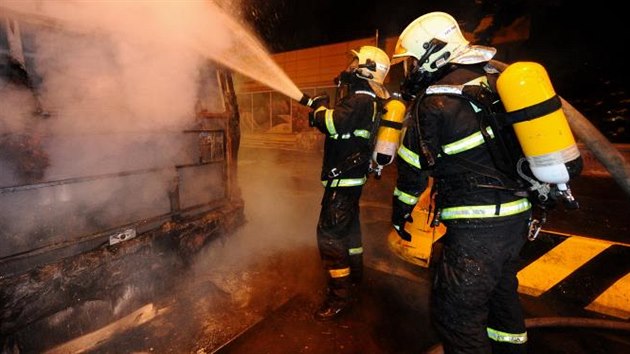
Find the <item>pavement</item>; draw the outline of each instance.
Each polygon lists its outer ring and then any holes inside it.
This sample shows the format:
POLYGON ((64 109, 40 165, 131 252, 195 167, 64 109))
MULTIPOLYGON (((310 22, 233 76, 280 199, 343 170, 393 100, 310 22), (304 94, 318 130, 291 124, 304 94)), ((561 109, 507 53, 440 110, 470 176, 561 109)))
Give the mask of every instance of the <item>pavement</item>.
MULTIPOLYGON (((534 353, 630 353, 630 342, 626 332, 629 328, 630 305, 625 294, 630 294, 627 278, 630 273, 629 222, 626 217, 630 199, 610 178, 584 175, 570 184, 581 206, 577 211, 559 208, 549 215, 549 219, 538 239, 528 244, 524 249, 520 291, 530 327, 529 352, 534 353), (596 325, 609 327, 600 330, 596 325), (625 326, 622 331, 614 327, 625 326)), ((439 341, 430 324, 428 310, 431 269, 413 265, 397 257, 387 247, 386 236, 391 230, 389 224, 391 194, 395 178, 394 169, 388 167, 380 180, 371 179, 366 186, 361 202, 366 270, 366 277, 357 302, 350 313, 336 321, 322 323, 313 320, 312 314, 322 297, 321 290, 317 285, 296 294, 271 313, 213 352, 218 353, 302 353, 406 353, 439 352, 439 341)), ((247 165, 252 153, 256 155, 254 164, 265 166, 268 160, 283 167, 286 159, 296 169, 284 170, 297 185, 315 183, 319 165, 318 154, 256 149, 241 155, 240 160, 247 165)), ((312 235, 317 214, 311 213, 311 230, 305 231, 312 235)), ((315 283, 322 284, 323 279, 319 278, 315 283)))
MULTIPOLYGON (((312 152, 242 147, 239 153, 238 180, 245 203, 246 224, 234 234, 210 245, 194 262, 190 274, 184 274, 172 292, 154 300, 130 318, 121 320, 118 327, 126 330, 92 337, 89 347, 84 342, 82 351, 91 353, 440 353, 439 340, 430 323, 428 306, 432 267, 421 267, 404 261, 387 248, 387 235, 390 233, 391 195, 396 171, 388 167, 379 181, 372 178, 367 182, 361 202, 362 229, 364 235, 365 278, 357 293, 357 301, 349 312, 336 321, 320 322, 313 319, 313 312, 322 300, 325 281, 314 236, 322 190, 319 181, 321 154, 312 152), (135 326, 128 326, 123 320, 131 321, 135 326)), ((529 353, 629 354, 630 198, 611 179, 582 176, 570 185, 582 208, 576 210, 553 212, 539 238, 524 248, 520 295, 528 319, 529 353)))

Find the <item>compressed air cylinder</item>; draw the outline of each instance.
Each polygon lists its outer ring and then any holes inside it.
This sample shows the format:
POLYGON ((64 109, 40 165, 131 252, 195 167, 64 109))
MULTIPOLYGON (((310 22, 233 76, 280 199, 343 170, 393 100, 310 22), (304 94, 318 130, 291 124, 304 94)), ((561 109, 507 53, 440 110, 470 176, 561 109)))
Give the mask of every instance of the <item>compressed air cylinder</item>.
POLYGON ((395 97, 391 97, 385 104, 385 113, 382 115, 379 128, 377 132, 376 141, 372 156, 372 160, 376 163, 379 169, 393 162, 396 155, 400 140, 401 133, 406 107, 403 101, 395 97))
POLYGON ((508 120, 512 123, 518 140, 532 172, 537 179, 543 182, 557 184, 560 190, 564 188, 570 177, 566 164, 580 158, 580 154, 566 117, 546 71, 542 65, 532 62, 517 62, 508 66, 500 75, 497 81, 497 89, 500 97, 508 114, 508 120))

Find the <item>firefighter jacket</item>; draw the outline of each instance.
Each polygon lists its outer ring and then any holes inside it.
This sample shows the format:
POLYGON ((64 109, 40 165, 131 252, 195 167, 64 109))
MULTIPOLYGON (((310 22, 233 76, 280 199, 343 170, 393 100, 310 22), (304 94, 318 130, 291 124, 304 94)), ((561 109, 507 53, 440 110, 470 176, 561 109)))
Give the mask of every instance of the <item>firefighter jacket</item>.
MULTIPOLYGON (((491 134, 490 128, 480 124, 480 120, 476 113, 479 109, 465 98, 439 93, 425 94, 414 101, 411 110, 411 118, 406 123, 403 140, 398 152, 398 178, 394 196, 403 203, 412 206, 417 203, 417 198, 426 187, 428 176, 433 176, 436 182, 437 190, 436 201, 441 220, 469 218, 483 218, 513 215, 529 210, 531 206, 527 198, 516 196, 513 191, 502 188, 504 182, 493 174, 494 161, 482 135, 482 128, 491 134)), ((474 65, 456 66, 426 90, 428 91, 437 85, 488 85, 493 89, 499 72, 484 71, 484 63, 474 65)))
POLYGON ((371 137, 375 128, 376 118, 379 111, 379 106, 377 97, 365 81, 361 81, 352 87, 347 96, 342 99, 331 109, 322 106, 313 111, 312 125, 325 134, 324 153, 321 179, 324 186, 333 188, 359 186, 365 184, 369 170, 369 163, 371 152, 371 137))

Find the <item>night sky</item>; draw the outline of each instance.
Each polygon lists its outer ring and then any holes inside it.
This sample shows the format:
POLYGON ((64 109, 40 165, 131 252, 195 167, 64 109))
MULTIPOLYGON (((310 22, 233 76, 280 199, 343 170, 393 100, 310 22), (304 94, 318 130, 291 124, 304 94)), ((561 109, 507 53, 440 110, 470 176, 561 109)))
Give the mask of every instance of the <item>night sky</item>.
POLYGON ((494 14, 497 20, 508 22, 513 18, 528 14, 533 21, 525 55, 553 62, 560 59, 563 67, 590 63, 595 66, 617 65, 625 62, 621 53, 625 52, 628 41, 627 23, 630 17, 611 0, 596 3, 580 4, 573 0, 445 0, 435 1, 409 0, 387 1, 363 0, 359 2, 343 0, 243 0, 243 17, 254 29, 271 52, 280 52, 374 36, 377 29, 380 37, 398 36, 409 23, 426 12, 439 10, 448 12, 458 20, 463 30, 472 31, 479 20, 488 14, 494 14))

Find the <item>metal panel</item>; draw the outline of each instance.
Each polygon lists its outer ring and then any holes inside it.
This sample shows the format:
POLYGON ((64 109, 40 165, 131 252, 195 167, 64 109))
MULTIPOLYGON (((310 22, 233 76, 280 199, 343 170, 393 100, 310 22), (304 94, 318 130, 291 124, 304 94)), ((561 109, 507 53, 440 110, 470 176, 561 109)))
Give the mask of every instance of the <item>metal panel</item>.
POLYGON ((168 191, 174 175, 174 169, 140 172, 136 174, 103 176, 87 179, 78 180, 56 185, 50 184, 33 185, 28 188, 4 189, 0 191, 0 245, 0 257, 6 256, 59 243, 77 242, 88 235, 171 212, 168 191))
POLYGON ((225 168, 223 163, 213 163, 194 166, 179 167, 180 183, 179 194, 180 198, 179 201, 181 209, 186 209, 192 207, 210 203, 226 198, 225 168))

